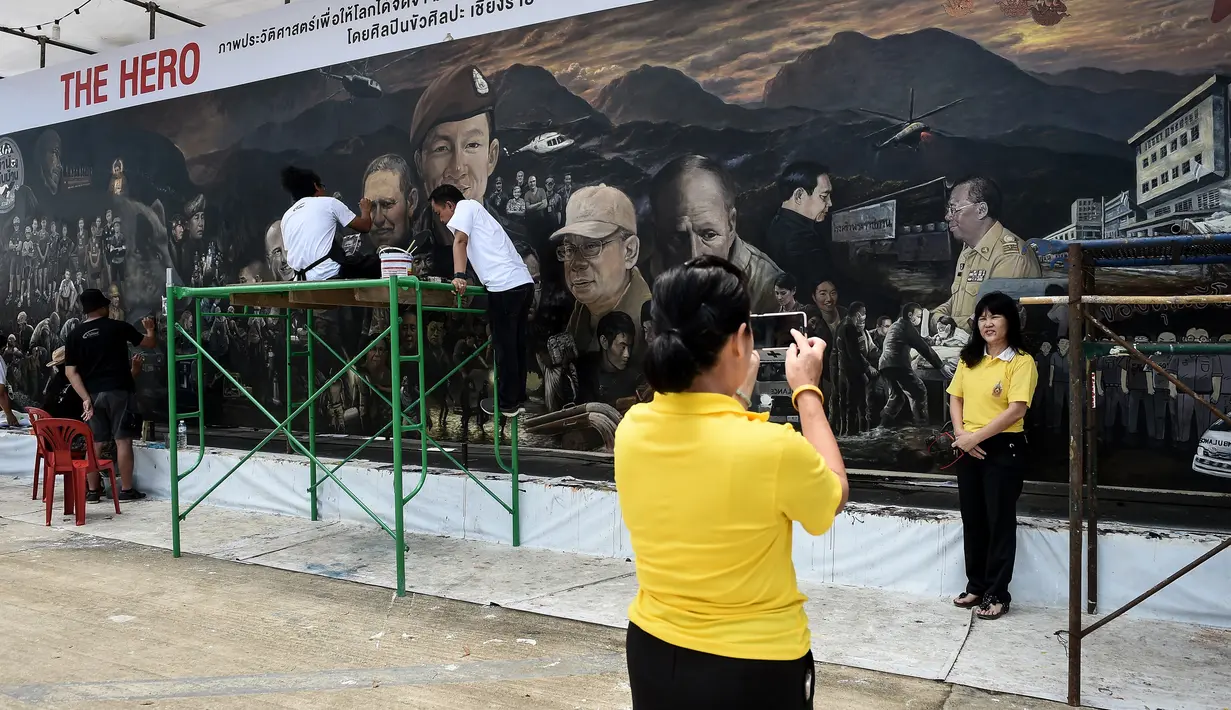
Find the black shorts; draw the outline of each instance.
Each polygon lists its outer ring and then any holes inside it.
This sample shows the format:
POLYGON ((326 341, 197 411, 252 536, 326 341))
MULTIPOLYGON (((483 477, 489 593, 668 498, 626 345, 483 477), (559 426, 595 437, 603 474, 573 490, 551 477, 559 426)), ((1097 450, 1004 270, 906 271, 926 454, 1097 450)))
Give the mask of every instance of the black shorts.
POLYGON ((141 419, 135 394, 131 392, 114 390, 93 394, 93 414, 88 423, 97 443, 136 438, 140 435, 141 419))
POLYGON ((686 708, 713 710, 811 710, 813 706, 815 667, 811 650, 799 659, 787 661, 749 660, 723 657, 674 646, 651 635, 630 622, 627 633, 626 650, 633 710, 678 710, 686 708))

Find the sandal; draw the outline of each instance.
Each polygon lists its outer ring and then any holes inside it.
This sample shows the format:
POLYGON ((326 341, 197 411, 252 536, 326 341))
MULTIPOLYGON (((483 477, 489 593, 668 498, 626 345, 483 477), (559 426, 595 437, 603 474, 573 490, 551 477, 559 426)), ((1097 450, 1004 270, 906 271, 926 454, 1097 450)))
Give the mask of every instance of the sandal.
POLYGON ((994 596, 987 596, 974 614, 979 618, 986 620, 992 620, 1000 618, 1009 612, 1010 608, 1010 603, 1001 601, 994 596), (993 612, 991 607, 1000 607, 997 611, 993 612))
POLYGON ((952 600, 953 605, 959 608, 966 609, 977 607, 982 605, 983 601, 982 597, 966 592, 964 592, 952 600))

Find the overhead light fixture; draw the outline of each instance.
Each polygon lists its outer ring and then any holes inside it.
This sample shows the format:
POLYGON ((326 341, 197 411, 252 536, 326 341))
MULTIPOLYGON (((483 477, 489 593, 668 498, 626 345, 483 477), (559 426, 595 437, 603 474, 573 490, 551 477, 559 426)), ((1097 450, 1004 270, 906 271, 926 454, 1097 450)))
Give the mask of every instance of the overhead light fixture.
POLYGON ((60 26, 59 21, 56 21, 53 26, 51 35, 52 39, 56 40, 60 40, 60 26))

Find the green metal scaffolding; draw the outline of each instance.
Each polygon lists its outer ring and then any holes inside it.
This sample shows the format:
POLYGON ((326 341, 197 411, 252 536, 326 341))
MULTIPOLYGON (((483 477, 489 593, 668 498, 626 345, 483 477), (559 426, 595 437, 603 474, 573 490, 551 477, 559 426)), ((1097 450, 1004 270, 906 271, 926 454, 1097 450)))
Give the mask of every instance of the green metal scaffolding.
MULTIPOLYGON (((520 546, 518 418, 512 418, 507 465, 501 454, 501 418, 498 410, 493 417, 494 458, 501 469, 511 477, 511 496, 507 503, 428 434, 427 397, 492 345, 487 339, 438 382, 427 384, 424 359, 424 314, 429 313, 483 314, 482 310, 463 306, 464 297, 485 295, 483 288, 469 287, 464 295, 456 294, 451 284, 430 282, 408 276, 383 279, 312 282, 286 282, 206 287, 167 286, 167 369, 170 476, 173 556, 181 556, 181 522, 225 481, 280 433, 289 447, 308 459, 310 519, 319 520, 318 487, 329 479, 395 540, 397 595, 406 594, 406 537, 404 507, 422 490, 427 476, 429 450, 439 452, 512 515, 512 546, 520 546), (202 345, 202 316, 221 318, 272 318, 283 321, 286 341, 286 409, 281 420, 261 403, 202 345), (202 495, 181 511, 179 484, 205 460, 206 440, 204 382, 207 362, 275 427, 202 495), (316 454, 317 399, 350 370, 391 410, 390 421, 337 464, 323 463, 316 454), (391 527, 342 482, 337 472, 388 431, 392 449, 394 519, 391 527), (388 309, 389 325, 348 361, 314 331, 314 311, 344 306, 388 309), (389 345, 390 388, 389 397, 355 370, 355 365, 387 337, 389 345), (195 411, 181 412, 177 396, 177 376, 180 362, 195 364, 197 402, 195 411), (197 457, 191 466, 182 469, 176 439, 179 422, 196 419, 198 435, 197 457), (403 448, 407 433, 418 433, 419 471, 412 490, 406 491, 403 448), (413 307, 416 319, 415 354, 403 355, 400 333, 404 310, 413 307), (323 384, 315 388, 318 348, 343 365, 323 384), (306 349, 295 351, 290 316, 293 310, 305 311, 306 349), (306 399, 294 401, 294 366, 297 359, 305 359, 308 376, 306 399), (402 400, 403 365, 410 365, 418 386, 418 399, 405 406, 402 400), (202 299, 225 299, 244 308, 238 312, 202 312, 202 299), (175 303, 187 300, 193 317, 191 334, 177 322, 175 303), (306 444, 296 438, 291 423, 307 413, 306 444), (280 309, 276 314, 253 313, 253 306, 280 309), (408 415, 418 407, 417 423, 408 415), (176 352, 184 344, 191 352, 176 352)), ((493 362, 493 391, 498 376, 493 362)))

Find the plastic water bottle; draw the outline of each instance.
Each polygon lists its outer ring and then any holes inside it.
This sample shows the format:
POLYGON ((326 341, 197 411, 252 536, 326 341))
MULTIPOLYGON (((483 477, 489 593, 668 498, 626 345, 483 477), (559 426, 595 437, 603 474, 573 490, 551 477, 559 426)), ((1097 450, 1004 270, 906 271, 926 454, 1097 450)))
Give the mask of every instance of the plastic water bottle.
POLYGON ((178 425, 177 432, 177 447, 182 449, 188 446, 186 422, 181 420, 178 425))

